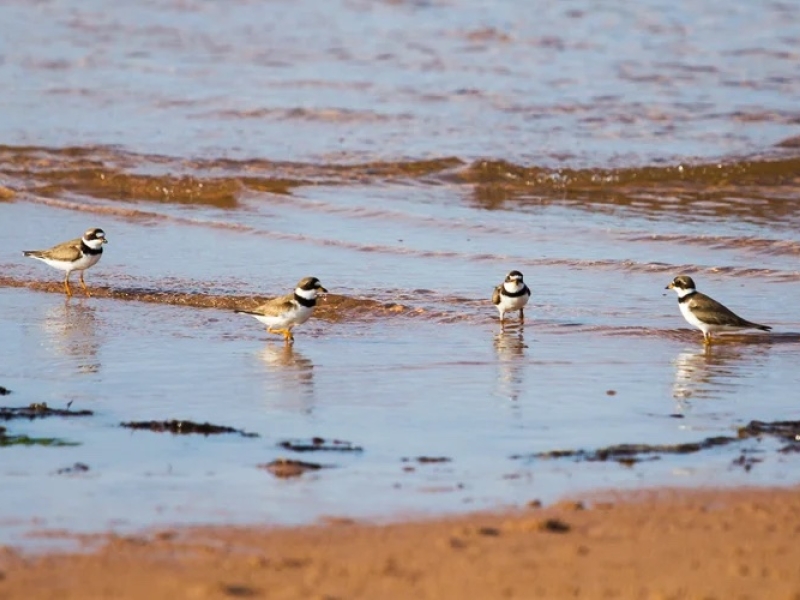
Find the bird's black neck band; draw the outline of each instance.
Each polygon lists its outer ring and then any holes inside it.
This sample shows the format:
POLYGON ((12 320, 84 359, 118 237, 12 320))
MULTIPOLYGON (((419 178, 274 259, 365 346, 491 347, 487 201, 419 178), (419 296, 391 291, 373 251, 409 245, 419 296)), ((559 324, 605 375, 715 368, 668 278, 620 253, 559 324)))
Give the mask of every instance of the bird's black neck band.
POLYGON ((678 300, 679 304, 681 304, 690 300, 697 292, 698 291, 694 290, 693 291, 689 293, 682 296, 679 296, 678 300))
POLYGON ((91 255, 95 256, 97 255, 101 255, 103 251, 102 246, 96 249, 93 248, 88 245, 81 239, 81 252, 86 255, 91 255))
POLYGON ((316 304, 316 298, 312 299, 305 298, 295 292, 294 294, 294 298, 300 305, 309 308, 313 308, 316 304))
POLYGON ((527 287, 528 286, 524 286, 516 292, 509 292, 503 285, 502 291, 502 295, 513 298, 518 297, 525 295, 529 295, 530 293, 527 287))

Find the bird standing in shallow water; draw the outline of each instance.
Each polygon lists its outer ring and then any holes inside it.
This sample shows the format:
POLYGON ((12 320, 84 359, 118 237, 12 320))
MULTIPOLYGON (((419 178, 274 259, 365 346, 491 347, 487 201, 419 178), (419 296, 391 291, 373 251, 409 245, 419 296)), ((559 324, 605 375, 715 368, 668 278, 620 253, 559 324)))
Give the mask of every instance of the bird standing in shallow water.
POLYGON ((771 331, 772 327, 748 321, 740 317, 720 303, 696 290, 695 284, 691 277, 684 275, 678 275, 665 289, 674 289, 678 295, 678 299, 680 310, 686 321, 703 332, 705 345, 711 343, 712 333, 727 331, 737 331, 747 329, 757 329, 765 331, 771 331))
POLYGON ((68 297, 72 296, 69 280, 72 271, 80 271, 80 283, 86 295, 92 297, 84 281, 84 271, 97 263, 101 258, 103 251, 102 247, 107 241, 104 230, 98 228, 87 229, 82 237, 59 244, 47 250, 23 251, 24 256, 39 260, 50 266, 60 270, 66 271, 64 282, 65 290, 68 297))
POLYGON ((266 325, 269 333, 279 334, 283 336, 286 343, 293 341, 294 337, 291 331, 294 326, 305 323, 313 314, 318 294, 328 292, 316 277, 307 277, 299 281, 292 293, 271 300, 251 311, 234 311, 241 314, 248 314, 266 325))
POLYGON ((523 275, 520 271, 512 270, 506 277, 503 283, 495 288, 492 297, 492 302, 498 309, 501 322, 504 324, 504 316, 506 312, 510 312, 515 310, 519 310, 520 316, 520 322, 524 323, 524 308, 530 297, 531 293, 529 289, 523 281, 523 275))

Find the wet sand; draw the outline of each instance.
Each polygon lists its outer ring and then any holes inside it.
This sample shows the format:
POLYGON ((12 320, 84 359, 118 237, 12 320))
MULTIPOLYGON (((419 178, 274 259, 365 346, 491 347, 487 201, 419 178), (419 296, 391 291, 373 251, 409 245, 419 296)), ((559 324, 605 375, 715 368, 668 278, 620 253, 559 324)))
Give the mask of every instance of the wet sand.
POLYGON ((161 530, 134 536, 98 536, 83 538, 84 552, 41 556, 0 549, 0 599, 58 599, 115 598, 126 599, 227 598, 321 599, 492 598, 764 598, 794 600, 800 596, 800 551, 796 543, 800 519, 800 493, 795 489, 660 491, 595 496, 585 501, 565 501, 542 509, 532 505, 512 512, 478 513, 460 517, 393 524, 373 524, 333 518, 320 525, 285 529, 229 527, 161 530))

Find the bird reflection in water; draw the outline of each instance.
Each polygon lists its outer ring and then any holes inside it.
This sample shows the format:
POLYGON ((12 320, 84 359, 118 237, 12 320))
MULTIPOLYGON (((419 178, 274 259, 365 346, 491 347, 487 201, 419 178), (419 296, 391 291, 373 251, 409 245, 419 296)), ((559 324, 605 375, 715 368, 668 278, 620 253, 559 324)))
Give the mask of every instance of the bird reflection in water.
POLYGON ((276 376, 268 380, 272 388, 277 388, 279 404, 292 409, 299 409, 303 412, 311 413, 314 402, 314 363, 291 344, 283 345, 267 344, 262 352, 261 357, 269 372, 276 376))
POLYGON ((64 303, 52 307, 48 309, 42 322, 42 327, 47 336, 50 348, 59 355, 74 362, 79 373, 95 373, 99 371, 101 365, 98 359, 98 353, 100 345, 100 338, 98 332, 96 309, 82 300, 76 302, 68 300, 64 303))
POLYGON ((691 399, 701 399, 712 398, 734 391, 747 376, 750 370, 757 367, 756 363, 760 363, 768 346, 753 344, 732 344, 713 344, 697 350, 681 352, 674 360, 675 374, 672 389, 673 398, 677 400, 679 410, 688 407, 691 399))
POLYGON ((514 401, 518 400, 523 388, 523 373, 525 353, 527 346, 524 341, 523 327, 521 325, 516 327, 508 326, 501 332, 495 335, 493 342, 498 362, 498 373, 496 383, 496 393, 500 396, 514 401))

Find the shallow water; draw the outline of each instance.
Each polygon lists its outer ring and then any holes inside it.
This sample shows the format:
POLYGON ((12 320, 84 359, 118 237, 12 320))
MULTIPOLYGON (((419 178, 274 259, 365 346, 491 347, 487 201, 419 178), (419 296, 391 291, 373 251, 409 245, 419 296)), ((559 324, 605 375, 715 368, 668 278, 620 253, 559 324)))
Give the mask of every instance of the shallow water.
POLYGON ((788 390, 799 383, 794 363, 796 343, 723 344, 706 352, 693 337, 620 330, 614 334, 556 322, 536 323, 500 334, 492 321, 441 324, 422 318, 387 319, 368 323, 312 322, 291 347, 270 340, 247 319, 227 312, 95 299, 65 302, 59 295, 6 289, 3 294, 5 334, 4 379, 15 405, 36 402, 94 410, 94 418, 8 423, 12 432, 81 443, 67 448, 15 447, 3 448, 4 522, 27 529, 35 516, 47 527, 88 528, 181 522, 300 522, 327 514, 381 517, 413 511, 448 511, 556 498, 565 493, 612 485, 772 482, 797 479, 792 460, 764 451, 765 461, 748 474, 729 464, 738 452, 711 451, 692 457, 667 458, 628 469, 614 463, 582 465, 558 461, 512 460, 512 456, 565 448, 594 448, 622 442, 679 443, 733 433, 733 427, 754 417, 784 419, 795 414, 788 390), (293 482, 274 479, 256 466, 291 454, 276 445, 282 440, 318 436, 349 440, 365 449, 362 454, 319 454, 296 456, 336 466, 293 482), (220 423, 260 434, 260 438, 182 436, 119 429, 121 421, 173 418, 220 423), (404 458, 448 456, 453 462, 415 466, 415 472, 406 472, 404 458), (78 461, 91 467, 78 475, 55 474, 78 461))
POLYGON ((625 466, 532 458, 533 453, 631 443, 674 444, 734 433, 750 420, 795 419, 800 318, 792 301, 800 292, 796 129, 798 9, 779 3, 759 7, 647 2, 609 12, 590 2, 543 9, 531 20, 528 4, 497 6, 474 2, 308 2, 291 5, 253 3, 127 2, 114 9, 90 3, 9 3, 4 6, 0 80, 0 224, 0 384, 14 391, 1 403, 91 409, 94 417, 4 422, 9 434, 72 441, 78 445, 0 447, 0 541, 17 541, 33 527, 91 530, 192 522, 301 523, 329 514, 382 518, 515 504, 613 486, 796 483, 800 478, 794 457, 768 438, 625 466), (740 334, 704 350, 699 332, 688 329, 666 284, 679 272, 691 272, 700 288, 748 318, 774 326, 774 333, 740 334), (304 275, 316 275, 331 292, 289 348, 234 310, 287 291, 304 275), (20 254, 70 238, 98 224, 110 237, 103 260, 85 276, 97 297, 64 300, 57 272, 20 254), (534 293, 524 326, 501 329, 488 297, 511 268, 521 269, 534 293), (229 425, 261 436, 175 436, 119 428, 120 421, 174 418, 229 425), (364 452, 293 454, 276 444, 315 436, 352 441, 364 452), (276 479, 258 466, 284 456, 332 466, 291 480, 276 479), (747 470, 732 462, 744 454, 764 461, 747 470), (87 473, 56 473, 78 462, 89 465, 87 473), (419 457, 448 457, 449 462, 419 464, 419 457))
POLYGON ((150 154, 203 157, 350 160, 355 156, 390 158, 444 156, 504 158, 529 163, 582 163, 597 167, 616 160, 633 161, 749 153, 780 141, 797 117, 798 76, 798 7, 790 3, 670 2, 654 0, 618 7, 591 0, 562 4, 489 3, 479 0, 297 2, 269 4, 241 0, 218 5, 195 0, 157 0, 119 3, 112 9, 104 2, 36 2, 17 0, 4 4, 3 72, 0 76, 5 111, 0 137, 51 147, 116 144, 150 154))

